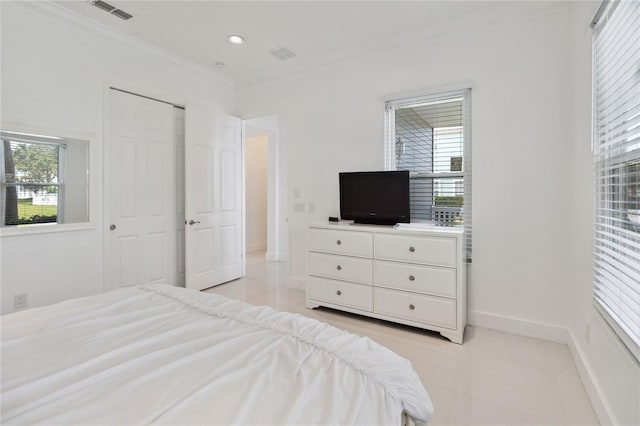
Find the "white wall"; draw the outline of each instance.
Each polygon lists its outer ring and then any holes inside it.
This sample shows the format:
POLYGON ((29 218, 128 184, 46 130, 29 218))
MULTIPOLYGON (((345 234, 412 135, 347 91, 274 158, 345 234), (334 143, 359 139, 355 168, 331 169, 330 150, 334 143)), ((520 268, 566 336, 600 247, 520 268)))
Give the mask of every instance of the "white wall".
POLYGON ((268 139, 265 135, 260 137, 252 137, 246 138, 245 163, 246 187, 246 242, 247 252, 266 250, 267 244, 267 200, 268 178, 267 167, 268 163, 267 158, 268 139))
POLYGON ((383 169, 384 97, 418 89, 444 89, 472 87, 474 255, 468 276, 470 320, 475 323, 560 340, 566 340, 568 282, 572 274, 567 265, 571 258, 567 224, 571 219, 565 206, 571 180, 569 136, 571 66, 567 3, 515 3, 509 14, 495 13, 492 18, 463 17, 464 21, 438 30, 432 38, 415 40, 388 51, 315 70, 289 78, 255 86, 238 88, 236 100, 240 114, 257 114, 264 111, 287 111, 289 212, 291 275, 302 280, 306 272, 306 226, 308 222, 339 215, 338 172, 383 169), (293 212, 293 203, 315 204, 315 214, 293 212), (300 198, 294 199, 293 190, 299 188, 300 198))
POLYGON ((1 237, 1 313, 13 311, 13 294, 28 293, 29 306, 44 305, 68 298, 99 293, 103 290, 103 154, 104 101, 106 84, 182 104, 192 103, 229 113, 233 108, 233 85, 215 75, 177 60, 156 50, 137 45, 122 36, 113 36, 96 23, 87 24, 53 5, 1 2, 2 91, 1 117, 3 128, 22 127, 75 138, 90 138, 91 194, 91 214, 93 229, 80 231, 22 236, 1 237))
POLYGON ((574 71, 572 81, 573 97, 572 138, 572 153, 571 157, 572 177, 570 184, 571 216, 570 226, 572 247, 571 268, 572 272, 569 305, 572 309, 568 324, 570 335, 569 344, 599 418, 603 424, 640 425, 640 367, 613 334, 593 307, 592 297, 593 267, 593 219, 594 203, 593 180, 593 158, 591 150, 591 32, 589 24, 595 13, 598 4, 577 2, 572 5, 572 55, 574 71))

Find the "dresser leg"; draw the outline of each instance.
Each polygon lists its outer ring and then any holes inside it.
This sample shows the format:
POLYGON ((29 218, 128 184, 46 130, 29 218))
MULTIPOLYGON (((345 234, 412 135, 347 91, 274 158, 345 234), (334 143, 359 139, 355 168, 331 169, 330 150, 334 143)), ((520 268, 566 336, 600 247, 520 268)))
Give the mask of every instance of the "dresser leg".
POLYGON ((311 309, 318 308, 320 305, 311 301, 307 301, 305 302, 305 306, 307 309, 311 309))
POLYGON ((463 333, 458 334, 456 333, 440 332, 441 335, 446 338, 453 342, 458 344, 462 344, 463 342, 463 333))

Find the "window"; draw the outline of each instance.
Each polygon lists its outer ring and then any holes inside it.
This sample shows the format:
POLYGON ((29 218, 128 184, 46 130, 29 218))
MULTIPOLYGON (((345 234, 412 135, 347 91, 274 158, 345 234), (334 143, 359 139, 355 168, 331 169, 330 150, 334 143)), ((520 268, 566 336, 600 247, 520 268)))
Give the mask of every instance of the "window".
POLYGON ((386 169, 391 170, 408 170, 410 174, 411 221, 429 223, 441 226, 464 226, 467 260, 471 262, 471 184, 470 131, 470 90, 466 90, 414 98, 390 101, 386 105, 386 169))
POLYGON ((2 148, 0 152, 0 223, 1 227, 22 227, 26 225, 57 224, 76 222, 86 222, 88 218, 88 142, 63 138, 2 131, 1 134, 2 148))
POLYGON ((604 2, 594 25, 593 49, 594 59, 593 64, 594 112, 593 142, 595 181, 594 281, 594 299, 596 307, 636 358, 640 361, 640 32, 637 27, 640 20, 640 2, 604 2))
POLYGON ((3 139, 5 174, 6 178, 4 191, 5 193, 4 226, 43 223, 56 223, 59 209, 58 202, 61 185, 58 179, 59 174, 60 156, 62 152, 60 145, 18 141, 9 139, 3 139))

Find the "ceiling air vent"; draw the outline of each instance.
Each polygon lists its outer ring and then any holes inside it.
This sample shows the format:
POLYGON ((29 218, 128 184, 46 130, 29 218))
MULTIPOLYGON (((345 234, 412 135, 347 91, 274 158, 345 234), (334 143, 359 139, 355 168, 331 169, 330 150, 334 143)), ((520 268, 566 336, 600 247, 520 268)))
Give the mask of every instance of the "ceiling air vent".
POLYGON ((104 1, 100 0, 91 0, 91 4, 104 11, 120 18, 124 20, 128 20, 134 16, 104 1))
POLYGON ((111 14, 116 16, 124 20, 127 20, 133 17, 134 16, 120 9, 117 9, 113 11, 112 10, 111 14))
POLYGON ((100 0, 95 0, 97 1, 92 1, 92 4, 97 7, 107 12, 110 12, 116 9, 115 7, 105 2, 100 0))
POLYGON ((268 51, 277 58, 283 61, 292 58, 296 56, 296 54, 287 48, 285 47, 281 47, 268 51))

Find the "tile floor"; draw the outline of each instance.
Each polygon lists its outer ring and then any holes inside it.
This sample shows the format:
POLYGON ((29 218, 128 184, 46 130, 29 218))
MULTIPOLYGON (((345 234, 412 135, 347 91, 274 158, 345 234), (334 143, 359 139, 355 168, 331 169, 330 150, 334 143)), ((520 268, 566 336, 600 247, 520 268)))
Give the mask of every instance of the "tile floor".
POLYGON ((207 291, 259 305, 268 305, 278 310, 297 313, 323 321, 356 334, 367 336, 410 360, 430 395, 434 405, 434 416, 429 425, 597 425, 598 421, 587 396, 567 346, 546 341, 470 326, 466 328, 464 345, 453 344, 435 333, 323 308, 311 310, 304 308, 304 291, 287 288, 287 269, 285 263, 265 262, 263 253, 248 255, 247 275, 241 279, 212 288, 207 291))

